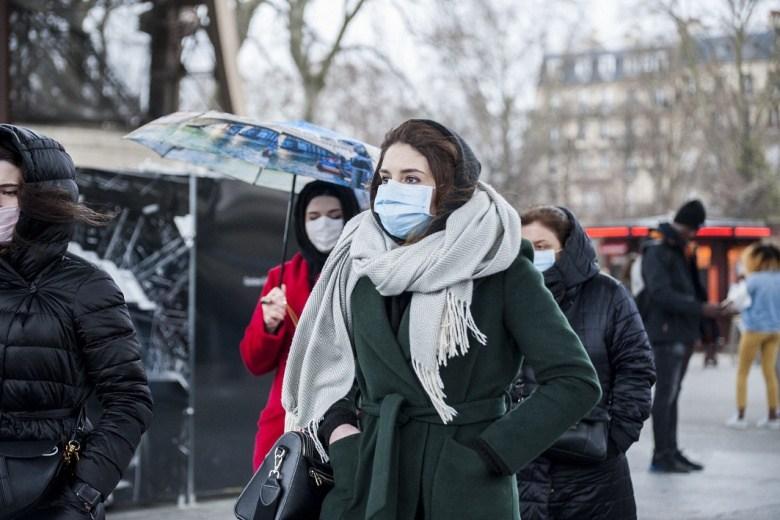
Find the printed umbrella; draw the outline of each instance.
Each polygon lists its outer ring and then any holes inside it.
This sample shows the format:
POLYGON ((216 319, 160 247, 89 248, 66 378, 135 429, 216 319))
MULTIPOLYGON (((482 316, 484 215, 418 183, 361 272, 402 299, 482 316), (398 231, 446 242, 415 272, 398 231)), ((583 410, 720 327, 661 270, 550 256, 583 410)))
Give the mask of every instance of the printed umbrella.
POLYGON ((274 122, 268 123, 212 111, 207 113, 178 112, 157 119, 124 136, 153 150, 163 157, 193 164, 253 185, 262 184, 274 187, 281 185, 273 179, 280 175, 292 175, 285 225, 282 252, 282 276, 287 253, 297 176, 317 179, 352 188, 363 205, 367 202, 367 191, 379 157, 378 148, 305 121, 274 122), (271 177, 270 182, 262 182, 264 177, 271 177))

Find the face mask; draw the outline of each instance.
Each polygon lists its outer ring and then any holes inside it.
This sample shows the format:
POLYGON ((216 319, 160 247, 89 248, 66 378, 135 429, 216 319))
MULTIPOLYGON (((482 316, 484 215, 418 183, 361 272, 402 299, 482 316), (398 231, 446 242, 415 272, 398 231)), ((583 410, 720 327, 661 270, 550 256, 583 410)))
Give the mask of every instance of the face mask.
POLYGON ((405 239, 414 231, 420 230, 432 220, 430 209, 434 187, 427 186, 403 184, 389 179, 386 184, 380 185, 374 203, 374 210, 378 215, 385 230, 396 238, 405 239))
POLYGON ((556 251, 551 249, 539 250, 534 249, 534 259, 533 261, 534 265, 538 271, 543 272, 547 271, 555 264, 556 260, 556 251))
POLYGON ((3 244, 11 242, 13 237, 14 231, 19 218, 20 212, 19 207, 2 207, 0 210, 0 244, 3 244))
POLYGON ((307 221, 305 225, 306 232, 309 239, 318 251, 325 253, 329 253, 336 244, 344 226, 344 220, 341 218, 331 218, 326 216, 322 216, 314 220, 307 221))

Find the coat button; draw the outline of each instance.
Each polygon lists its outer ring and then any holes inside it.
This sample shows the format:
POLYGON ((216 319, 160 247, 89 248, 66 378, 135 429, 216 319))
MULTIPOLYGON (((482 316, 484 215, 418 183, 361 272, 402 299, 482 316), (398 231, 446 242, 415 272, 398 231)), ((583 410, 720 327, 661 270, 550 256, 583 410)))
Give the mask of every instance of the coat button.
POLYGON ((33 294, 37 292, 37 288, 36 284, 31 284, 28 290, 29 294, 33 294))

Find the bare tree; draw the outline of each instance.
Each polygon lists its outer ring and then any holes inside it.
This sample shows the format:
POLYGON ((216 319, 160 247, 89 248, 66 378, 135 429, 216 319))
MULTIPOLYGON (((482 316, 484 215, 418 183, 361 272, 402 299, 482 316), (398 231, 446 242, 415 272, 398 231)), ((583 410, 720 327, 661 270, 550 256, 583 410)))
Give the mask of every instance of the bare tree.
POLYGON ((40 0, 14 0, 11 4, 11 104, 13 118, 29 121, 86 121, 134 124, 140 120, 141 112, 139 100, 128 92, 125 86, 108 64, 105 41, 100 32, 95 37, 85 29, 85 20, 96 7, 107 12, 121 4, 128 5, 139 2, 132 0, 59 0, 55 2, 40 0))
POLYGON ((673 23, 679 40, 679 71, 687 84, 687 107, 701 137, 701 163, 707 175, 701 181, 721 209, 737 216, 764 217, 775 212, 779 201, 777 166, 770 168, 765 153, 767 146, 779 143, 777 130, 769 124, 769 115, 778 106, 778 61, 776 35, 750 32, 755 25, 755 15, 763 0, 719 0, 712 10, 702 16, 686 11, 677 0, 658 0, 653 6, 654 11, 673 23), (764 83, 759 85, 751 64, 756 52, 762 53, 761 59, 771 62, 764 83))
POLYGON ((527 123, 526 112, 531 98, 548 35, 560 7, 569 6, 569 2, 513 2, 509 1, 481 2, 474 0, 456 3, 445 0, 435 0, 424 4, 429 10, 426 22, 421 24, 415 12, 407 13, 407 28, 438 61, 433 84, 441 86, 429 103, 429 109, 449 121, 473 140, 485 169, 484 178, 498 186, 518 207, 534 200, 537 188, 522 167, 521 151, 527 123), (542 16, 546 8, 548 17, 542 16))
POLYGON ((307 120, 312 121, 316 119, 320 97, 327 83, 327 80, 336 59, 344 49, 344 39, 350 26, 369 0, 346 0, 342 18, 335 39, 328 43, 322 41, 307 16, 312 4, 312 0, 287 0, 274 3, 275 8, 285 19, 287 27, 287 43, 289 52, 301 81, 304 98, 302 117, 307 120))

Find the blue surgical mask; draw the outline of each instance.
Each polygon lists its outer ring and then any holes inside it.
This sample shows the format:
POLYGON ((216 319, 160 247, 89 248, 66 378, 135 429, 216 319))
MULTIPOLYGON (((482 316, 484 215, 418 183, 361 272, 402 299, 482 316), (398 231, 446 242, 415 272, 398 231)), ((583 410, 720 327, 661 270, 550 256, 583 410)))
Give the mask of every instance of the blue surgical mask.
POLYGON ((402 239, 409 237, 413 232, 422 230, 433 219, 430 210, 434 187, 430 186, 403 184, 389 179, 385 184, 379 186, 374 203, 374 210, 379 217, 385 230, 393 236, 402 239))
POLYGON ((534 259, 533 261, 534 265, 538 271, 543 272, 547 271, 555 264, 556 260, 556 251, 551 249, 539 250, 534 249, 534 259))

